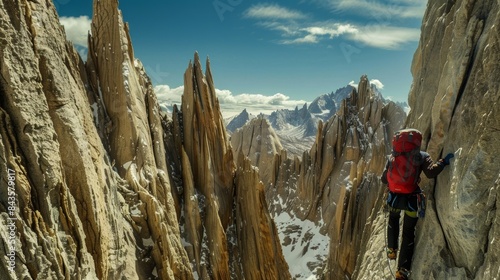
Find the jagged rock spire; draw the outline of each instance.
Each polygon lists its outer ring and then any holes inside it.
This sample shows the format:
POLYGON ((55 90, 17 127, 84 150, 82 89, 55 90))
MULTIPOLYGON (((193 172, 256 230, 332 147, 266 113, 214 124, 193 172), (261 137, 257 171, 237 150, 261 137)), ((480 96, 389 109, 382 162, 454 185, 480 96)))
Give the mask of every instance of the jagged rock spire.
POLYGON ((226 134, 216 94, 208 58, 206 72, 203 76, 199 55, 195 52, 194 61, 190 62, 184 77, 185 82, 181 110, 174 109, 173 122, 180 124, 182 138, 174 138, 182 163, 183 184, 179 193, 183 220, 185 230, 182 234, 189 244, 186 248, 196 273, 205 279, 264 279, 269 275, 280 275, 281 279, 290 278, 273 221, 270 218, 259 176, 240 154, 241 167, 237 168, 233 156, 233 152, 226 134))

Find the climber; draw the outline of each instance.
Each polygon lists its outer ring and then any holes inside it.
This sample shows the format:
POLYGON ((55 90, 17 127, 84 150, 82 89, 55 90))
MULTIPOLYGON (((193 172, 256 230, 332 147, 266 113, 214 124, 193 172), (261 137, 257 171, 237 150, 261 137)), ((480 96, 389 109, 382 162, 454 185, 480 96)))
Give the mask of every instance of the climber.
POLYGON ((401 211, 404 211, 403 231, 396 275, 396 280, 407 280, 409 276, 411 268, 411 263, 414 250, 415 228, 419 217, 423 217, 425 209, 425 197, 418 184, 420 180, 420 175, 422 171, 429 178, 435 178, 443 170, 445 166, 450 164, 450 159, 454 157, 453 153, 447 154, 445 158, 441 159, 434 163, 429 154, 420 150, 422 139, 421 133, 415 129, 406 129, 396 132, 392 140, 393 150, 392 154, 389 158, 382 175, 381 179, 384 184, 388 184, 387 207, 389 211, 389 219, 387 231, 387 257, 392 260, 396 260, 398 251, 399 225, 401 211))

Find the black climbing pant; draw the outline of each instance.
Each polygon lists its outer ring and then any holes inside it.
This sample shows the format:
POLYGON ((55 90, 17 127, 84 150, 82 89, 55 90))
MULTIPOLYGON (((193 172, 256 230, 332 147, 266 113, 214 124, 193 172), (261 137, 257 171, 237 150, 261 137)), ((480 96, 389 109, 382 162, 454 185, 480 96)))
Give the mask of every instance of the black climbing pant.
MULTIPOLYGON (((411 270, 411 265, 414 249, 415 233, 415 229, 418 219, 414 213, 405 211, 403 223, 402 241, 399 251, 398 268, 402 267, 408 269, 406 270, 411 270)), ((390 208, 388 227, 387 232, 388 230, 388 248, 398 249, 399 227, 400 216, 401 210, 393 208, 390 208)))

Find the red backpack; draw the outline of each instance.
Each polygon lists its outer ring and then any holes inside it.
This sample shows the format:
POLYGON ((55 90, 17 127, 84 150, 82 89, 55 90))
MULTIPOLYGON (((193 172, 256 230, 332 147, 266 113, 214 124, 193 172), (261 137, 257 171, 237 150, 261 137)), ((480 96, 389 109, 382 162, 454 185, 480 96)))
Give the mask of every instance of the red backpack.
POLYGON ((418 185, 421 171, 420 166, 422 163, 422 156, 420 152, 420 148, 422 141, 422 134, 417 129, 406 129, 396 132, 392 140, 393 150, 391 157, 390 155, 387 177, 390 192, 408 194, 414 192, 418 185))

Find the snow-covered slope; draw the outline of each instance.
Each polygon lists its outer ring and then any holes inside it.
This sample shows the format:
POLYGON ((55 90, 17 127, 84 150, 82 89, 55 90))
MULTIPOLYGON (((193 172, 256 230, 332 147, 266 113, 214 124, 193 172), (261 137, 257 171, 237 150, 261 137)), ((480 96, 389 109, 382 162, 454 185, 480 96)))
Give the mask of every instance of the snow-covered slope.
POLYGON ((290 273, 293 279, 315 280, 321 273, 329 251, 329 246, 330 240, 327 234, 321 232, 322 224, 317 224, 309 220, 302 220, 285 212, 281 212, 280 214, 273 217, 275 223, 278 230, 284 257, 289 265, 290 273))

